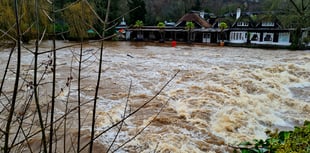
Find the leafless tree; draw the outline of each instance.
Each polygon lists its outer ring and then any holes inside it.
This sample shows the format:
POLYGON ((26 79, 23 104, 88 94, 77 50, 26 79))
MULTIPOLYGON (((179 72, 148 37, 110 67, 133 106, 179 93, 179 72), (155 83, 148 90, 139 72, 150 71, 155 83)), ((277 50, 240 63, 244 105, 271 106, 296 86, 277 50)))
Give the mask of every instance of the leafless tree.
MULTIPOLYGON (((126 141, 120 144, 116 145, 117 140, 121 131, 125 125, 125 121, 133 118, 136 113, 140 111, 157 97, 176 76, 180 72, 176 72, 162 87, 155 95, 134 110, 129 110, 129 102, 132 85, 132 82, 129 83, 128 95, 124 110, 120 121, 111 121, 111 125, 101 131, 96 130, 97 110, 97 106, 100 90, 103 88, 101 83, 103 71, 104 47, 105 40, 111 37, 106 35, 106 31, 114 26, 109 24, 109 11, 111 0, 108 0, 106 12, 104 19, 100 18, 87 0, 79 0, 63 8, 56 10, 53 1, 47 1, 49 6, 42 5, 43 0, 32 0, 28 7, 35 10, 32 17, 33 19, 26 30, 22 32, 21 27, 24 16, 19 12, 25 1, 14 0, 15 23, 8 29, 0 29, 3 34, 11 42, 15 42, 11 46, 1 83, 0 90, 0 146, 2 151, 6 153, 13 152, 43 152, 47 153, 60 152, 115 152, 140 135, 152 122, 151 120, 147 125, 126 141), (80 3, 82 15, 78 24, 93 29, 92 25, 88 24, 83 14, 88 8, 102 25, 104 31, 98 36, 100 40, 90 41, 85 41, 82 33, 77 28, 77 34, 81 35, 79 42, 70 44, 66 46, 57 46, 56 36, 59 34, 55 29, 56 13, 68 10, 76 5, 80 3), (85 81, 89 77, 82 71, 87 71, 89 65, 93 66, 98 63, 96 82, 93 92, 88 91, 85 89, 90 83, 85 81), (112 130, 117 131, 113 140, 104 146, 96 141, 103 135, 112 130), (35 29, 34 46, 22 43, 22 36, 35 29), (59 54, 65 50, 71 55, 66 58, 71 62, 70 66, 62 67, 59 54), (45 27, 40 24, 42 14, 49 19, 52 30, 47 32, 48 27, 45 27), (51 37, 52 46, 47 49, 41 46, 42 39, 47 36, 51 37), (84 45, 96 44, 100 43, 99 47, 89 48, 84 45), (87 99, 82 97, 86 92, 94 98, 87 99), (92 130, 84 130, 89 127, 92 130), (15 35, 10 35, 10 33, 15 33, 15 35), (14 82, 9 81, 13 78, 14 82)), ((154 120, 166 105, 164 103, 158 110, 153 119, 154 120)))

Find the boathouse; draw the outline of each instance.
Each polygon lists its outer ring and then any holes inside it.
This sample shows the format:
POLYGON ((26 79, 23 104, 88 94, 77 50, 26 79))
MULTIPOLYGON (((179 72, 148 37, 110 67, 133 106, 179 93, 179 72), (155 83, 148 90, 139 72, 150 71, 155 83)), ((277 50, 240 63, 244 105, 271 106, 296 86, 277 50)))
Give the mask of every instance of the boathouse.
POLYGON ((273 15, 257 14, 250 13, 246 12, 247 13, 241 13, 240 9, 236 15, 236 19, 235 21, 230 28, 229 33, 229 43, 236 44, 252 44, 271 45, 288 46, 291 44, 290 41, 290 33, 293 29, 288 29, 282 28, 281 22, 273 15))
MULTIPOLYGON (((284 28, 279 20, 275 15, 258 12, 242 12, 239 8, 236 13, 230 13, 230 15, 226 15, 221 17, 217 17, 211 14, 203 12, 193 11, 190 12, 181 17, 176 23, 170 24, 166 23, 164 27, 152 26, 143 26, 138 28, 126 26, 126 39, 129 40, 157 41, 162 40, 167 41, 192 42, 215 44, 219 43, 222 39, 226 43, 232 45, 260 45, 283 46, 290 46, 292 40, 291 36, 295 29, 291 28, 284 28), (191 22, 194 24, 194 28, 189 31, 186 27, 186 22, 191 22), (225 22, 229 28, 222 30, 219 26, 221 22, 225 22)), ((306 40, 310 38, 309 28, 303 28, 302 30, 303 34, 301 39, 305 39, 306 40)), ((310 40, 304 44, 310 46, 310 40)))
POLYGON ((175 25, 167 25, 164 27, 160 28, 156 26, 144 26, 140 28, 134 28, 132 27, 127 30, 130 31, 131 35, 131 40, 137 40, 137 34, 142 32, 143 36, 143 40, 148 41, 156 41, 160 39, 161 39, 161 37, 160 33, 163 32, 165 41, 170 41, 174 40, 182 42, 190 42, 213 43, 217 43, 219 38, 218 36, 221 30, 218 27, 214 28, 211 23, 206 20, 211 18, 210 17, 203 12, 199 12, 193 11, 191 12, 186 14, 181 18, 177 21, 175 25), (190 31, 186 29, 186 22, 191 22, 194 24, 194 28, 190 31), (188 37, 189 33, 191 33, 191 38, 188 37), (208 16, 208 18, 205 18, 205 16, 208 16))

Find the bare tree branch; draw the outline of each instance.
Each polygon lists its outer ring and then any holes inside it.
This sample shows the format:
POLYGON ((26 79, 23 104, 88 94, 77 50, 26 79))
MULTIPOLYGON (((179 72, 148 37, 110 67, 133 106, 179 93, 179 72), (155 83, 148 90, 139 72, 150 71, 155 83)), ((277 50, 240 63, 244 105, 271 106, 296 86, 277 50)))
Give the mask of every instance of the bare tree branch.
POLYGON ((294 0, 290 0, 291 3, 295 8, 299 15, 303 15, 303 13, 297 5, 294 0))
MULTIPOLYGON (((99 90, 101 78, 102 61, 103 57, 103 44, 104 42, 102 40, 100 50, 100 55, 98 71, 99 72, 98 75, 96 87, 95 92, 94 102, 93 107, 93 111, 91 131, 91 134, 89 152, 92 153, 93 145, 93 141, 95 133, 96 113, 97 101, 99 90)), ((111 0, 108 0, 107 10, 106 12, 105 21, 103 25, 103 31, 102 38, 106 37, 105 36, 105 31, 107 24, 106 24, 108 20, 109 14, 110 4, 111 0)))
POLYGON ((17 0, 15 0, 14 3, 15 14, 16 22, 17 40, 17 60, 16 73, 14 86, 14 90, 11 103, 10 111, 9 113, 5 131, 5 140, 3 150, 5 152, 10 152, 9 143, 10 132, 12 120, 13 118, 13 114, 15 110, 15 107, 18 90, 19 80, 21 65, 21 36, 19 19, 18 4, 17 0))
POLYGON ((39 4, 38 0, 35 1, 35 6, 36 22, 37 36, 35 44, 35 51, 34 64, 33 85, 35 102, 39 119, 42 135, 42 142, 44 153, 47 153, 47 142, 44 127, 44 123, 43 119, 39 102, 38 88, 37 81, 37 74, 38 67, 37 69, 38 63, 38 54, 37 54, 39 50, 39 45, 38 43, 40 38, 39 27, 39 14, 38 10, 39 4))
POLYGON ((9 32, 6 32, 0 29, 0 33, 1 31, 3 33, 2 37, 0 37, 1 39, 3 36, 7 36, 16 42, 18 41, 14 38, 14 37, 9 34, 7 33, 9 32))
MULTIPOLYGON (((128 91, 126 104, 124 109, 123 118, 126 116, 127 106, 128 106, 130 94, 132 86, 132 81, 131 79, 130 84, 128 91)), ((107 153, 108 153, 115 142, 123 126, 124 122, 125 121, 121 122, 120 127, 119 127, 117 132, 114 138, 107 151, 107 153)))
POLYGON ((1 97, 3 86, 5 82, 6 74, 7 76, 8 67, 9 67, 12 55, 15 49, 15 47, 16 46, 12 47, 10 52, 6 66, 2 80, 0 88, 0 97, 1 97))
MULTIPOLYGON (((83 0, 83 2, 85 2, 89 7, 94 14, 101 23, 103 24, 107 23, 107 20, 103 21, 101 18, 92 7, 87 0, 83 0)), ((106 14, 109 14, 109 10, 108 10, 110 6, 109 7, 110 3, 109 5, 110 2, 108 0, 108 5, 107 9, 108 7, 106 14)))
POLYGON ((163 109, 167 104, 169 100, 169 98, 163 105, 157 113, 152 119, 153 120, 149 121, 149 123, 145 126, 131 138, 129 139, 117 148, 111 152, 115 152, 121 148, 134 139, 138 136, 150 125, 151 125, 151 124, 159 115, 162 111, 163 109))
MULTIPOLYGON (((168 85, 177 75, 180 71, 179 69, 163 86, 157 93, 143 104, 135 110, 129 114, 121 120, 117 122, 111 126, 101 132, 95 137, 90 141, 92 141, 96 140, 98 138, 102 135, 107 132, 113 128, 117 126, 124 121, 127 120, 127 119, 135 114, 143 108, 148 104, 154 100, 168 85)), ((80 151, 81 151, 87 147, 90 143, 91 142, 87 143, 84 147, 82 147, 80 151)))
POLYGON ((56 10, 53 11, 54 13, 61 12, 67 9, 80 2, 82 0, 75 0, 77 1, 73 2, 66 7, 56 10))

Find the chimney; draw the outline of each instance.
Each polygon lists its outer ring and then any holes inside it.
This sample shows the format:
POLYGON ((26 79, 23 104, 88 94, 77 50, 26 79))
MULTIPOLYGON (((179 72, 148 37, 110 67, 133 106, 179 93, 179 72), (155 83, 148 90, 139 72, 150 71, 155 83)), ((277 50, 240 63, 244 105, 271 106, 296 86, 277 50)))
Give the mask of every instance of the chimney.
POLYGON ((121 22, 120 25, 122 25, 126 26, 126 23, 124 17, 123 17, 121 22))
POLYGON ((241 9, 239 8, 237 8, 236 17, 236 19, 240 18, 241 14, 241 9))
POLYGON ((200 17, 203 18, 204 18, 205 12, 203 11, 200 12, 200 17))

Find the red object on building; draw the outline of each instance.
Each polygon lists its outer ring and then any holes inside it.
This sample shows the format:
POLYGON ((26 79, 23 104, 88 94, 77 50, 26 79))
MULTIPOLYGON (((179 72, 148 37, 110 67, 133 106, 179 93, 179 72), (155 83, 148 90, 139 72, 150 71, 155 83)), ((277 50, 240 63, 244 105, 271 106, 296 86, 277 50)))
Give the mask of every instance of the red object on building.
POLYGON ((176 47, 176 41, 172 41, 171 43, 172 47, 176 47))
POLYGON ((119 29, 119 33, 125 33, 125 30, 123 29, 119 29))

